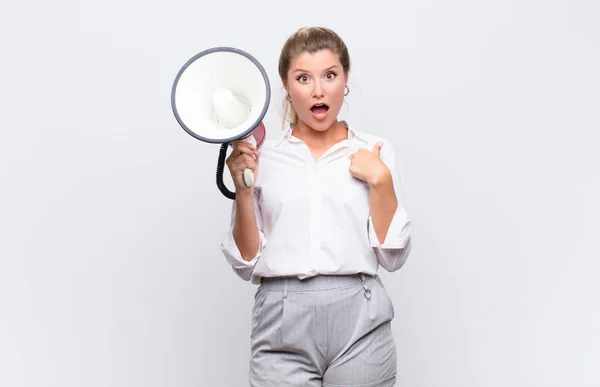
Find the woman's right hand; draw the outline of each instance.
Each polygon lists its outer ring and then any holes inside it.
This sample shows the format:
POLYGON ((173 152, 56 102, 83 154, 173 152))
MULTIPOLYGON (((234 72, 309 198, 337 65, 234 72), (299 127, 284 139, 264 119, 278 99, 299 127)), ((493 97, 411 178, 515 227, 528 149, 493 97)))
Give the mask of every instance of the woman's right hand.
POLYGON ((254 187, 247 187, 243 175, 244 169, 249 168, 254 174, 256 180, 258 169, 258 165, 259 153, 256 147, 247 142, 242 141, 234 142, 232 153, 227 157, 226 162, 236 189, 236 193, 252 192, 254 187))

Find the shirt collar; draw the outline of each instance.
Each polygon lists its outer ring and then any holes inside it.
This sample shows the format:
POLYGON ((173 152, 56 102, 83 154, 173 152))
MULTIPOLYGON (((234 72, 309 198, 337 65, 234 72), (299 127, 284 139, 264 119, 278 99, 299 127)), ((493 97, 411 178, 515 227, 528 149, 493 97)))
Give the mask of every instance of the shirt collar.
MULTIPOLYGON (((279 138, 275 144, 275 146, 279 146, 282 142, 286 141, 291 142, 299 142, 299 140, 292 137, 292 126, 288 123, 279 138)), ((364 137, 363 133, 354 129, 348 125, 343 121, 342 122, 348 129, 348 142, 351 143, 356 139, 365 143, 368 143, 367 139, 364 137)))
POLYGON ((283 141, 290 141, 292 130, 292 128, 290 124, 288 123, 283 130, 283 131, 275 145, 275 146, 279 146, 283 141))

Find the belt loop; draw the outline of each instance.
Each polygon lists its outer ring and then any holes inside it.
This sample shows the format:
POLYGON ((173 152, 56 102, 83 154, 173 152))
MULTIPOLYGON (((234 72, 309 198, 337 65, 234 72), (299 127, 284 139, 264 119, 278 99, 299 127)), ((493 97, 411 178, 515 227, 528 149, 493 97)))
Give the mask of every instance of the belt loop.
POLYGON ((362 284, 362 288, 363 287, 365 291, 364 294, 367 299, 370 299, 371 297, 371 291, 367 285, 366 283, 366 279, 364 273, 361 273, 360 276, 362 284))

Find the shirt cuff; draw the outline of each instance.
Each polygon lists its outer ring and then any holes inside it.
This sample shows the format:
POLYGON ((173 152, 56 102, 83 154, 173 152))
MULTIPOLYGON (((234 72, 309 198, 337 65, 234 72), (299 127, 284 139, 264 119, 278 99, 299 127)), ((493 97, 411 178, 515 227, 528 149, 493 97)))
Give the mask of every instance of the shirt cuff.
POLYGON ((373 217, 369 216, 368 223, 368 230, 371 246, 382 249, 402 249, 406 247, 411 235, 410 228, 411 223, 407 216, 406 212, 402 207, 398 207, 396 212, 393 217, 384 241, 380 243, 375 231, 372 218, 373 217))
POLYGON ((255 256, 249 261, 243 259, 233 237, 233 228, 230 228, 229 231, 221 243, 220 248, 224 255, 228 264, 230 264, 234 270, 242 270, 247 271, 255 266, 266 245, 267 240, 263 232, 259 228, 259 248, 255 256))

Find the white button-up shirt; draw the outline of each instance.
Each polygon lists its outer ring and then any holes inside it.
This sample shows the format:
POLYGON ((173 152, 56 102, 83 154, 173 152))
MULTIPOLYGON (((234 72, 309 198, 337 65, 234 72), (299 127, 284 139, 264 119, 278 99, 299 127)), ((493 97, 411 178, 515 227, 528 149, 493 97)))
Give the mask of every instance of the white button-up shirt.
POLYGON ((233 224, 235 217, 235 202, 231 214, 231 225, 220 246, 227 261, 241 278, 257 285, 262 277, 291 276, 303 279, 317 275, 336 275, 364 273, 374 275, 380 266, 391 272, 401 268, 409 255, 411 246, 411 234, 410 221, 403 205, 401 185, 401 171, 390 143, 379 137, 349 129, 348 138, 333 146, 316 161, 305 143, 292 135, 289 127, 278 140, 266 140, 260 150, 260 160, 255 180, 254 205, 260 240, 259 248, 255 257, 249 261, 243 260, 233 238, 233 224), (370 151, 379 140, 384 141, 379 156, 392 172, 394 186, 398 201, 398 206, 384 241, 380 243, 373 227, 370 211, 369 187, 365 182, 352 176, 349 171, 350 162, 349 155, 362 147, 370 151))

